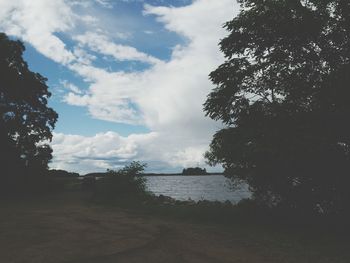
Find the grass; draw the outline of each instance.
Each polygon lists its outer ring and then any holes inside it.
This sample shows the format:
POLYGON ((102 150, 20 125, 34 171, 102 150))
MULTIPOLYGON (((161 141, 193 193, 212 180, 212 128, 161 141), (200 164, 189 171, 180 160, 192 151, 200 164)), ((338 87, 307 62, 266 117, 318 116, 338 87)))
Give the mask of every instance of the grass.
POLYGON ((23 199, 0 201, 0 232, 0 262, 56 263, 61 262, 99 262, 203 262, 292 263, 350 263, 350 236, 344 227, 329 226, 307 222, 297 222, 291 217, 285 218, 260 209, 252 201, 246 201, 234 206, 229 203, 180 201, 163 196, 157 197, 145 191, 144 179, 125 170, 113 171, 106 178, 97 181, 89 179, 85 181, 74 177, 56 178, 52 181, 55 191, 49 194, 23 199))
POLYGON ((235 206, 213 202, 201 202, 197 203, 176 201, 165 197, 156 197, 146 193, 141 196, 130 198, 130 194, 116 195, 111 198, 101 198, 92 190, 81 190, 82 181, 75 178, 60 178, 57 182, 63 187, 61 191, 48 195, 21 200, 0 202, 0 230, 2 234, 0 238, 0 262, 54 263, 63 262, 102 262, 204 262, 295 263, 345 263, 350 262, 350 240, 348 235, 328 231, 324 229, 286 225, 275 221, 257 211, 252 203, 248 202, 235 206))

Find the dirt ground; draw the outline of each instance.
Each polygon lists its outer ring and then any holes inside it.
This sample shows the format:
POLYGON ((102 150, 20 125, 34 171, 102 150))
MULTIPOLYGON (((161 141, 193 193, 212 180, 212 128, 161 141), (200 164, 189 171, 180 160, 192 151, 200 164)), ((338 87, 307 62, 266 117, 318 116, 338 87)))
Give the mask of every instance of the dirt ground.
POLYGON ((81 193, 68 193, 40 199, 22 201, 0 202, 0 263, 98 263, 149 262, 153 263, 192 262, 204 263, 209 262, 265 263, 284 262, 327 262, 331 263, 340 262, 350 262, 349 247, 347 243, 334 244, 329 241, 321 242, 315 245, 313 241, 295 238, 291 240, 282 235, 258 230, 247 229, 236 226, 232 227, 209 224, 197 224, 144 215, 127 211, 122 209, 97 206, 87 202, 81 193))

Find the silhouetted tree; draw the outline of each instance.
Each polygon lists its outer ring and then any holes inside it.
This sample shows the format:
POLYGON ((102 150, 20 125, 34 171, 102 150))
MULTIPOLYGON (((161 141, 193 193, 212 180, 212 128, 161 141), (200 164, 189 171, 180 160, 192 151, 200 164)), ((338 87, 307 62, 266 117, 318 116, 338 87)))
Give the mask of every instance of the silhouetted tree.
POLYGON ((348 189, 350 181, 349 153, 350 135, 350 2, 346 0, 240 0, 241 8, 239 15, 224 25, 230 34, 220 42, 221 49, 225 56, 225 62, 210 74, 211 81, 218 86, 209 94, 204 106, 206 114, 214 119, 223 121, 227 127, 217 132, 214 136, 206 156, 210 164, 222 163, 226 173, 235 179, 248 182, 258 201, 270 206, 280 206, 308 211, 340 213, 349 208, 350 193, 348 189))
POLYGON ((24 45, 19 41, 10 40, 5 34, 0 33, 0 125, 0 168, 1 180, 0 185, 7 189, 9 183, 13 183, 18 181, 20 176, 24 178, 38 173, 42 170, 47 168, 47 164, 51 158, 51 148, 45 142, 50 141, 52 136, 51 132, 58 117, 57 113, 52 109, 47 106, 47 100, 50 96, 46 82, 47 79, 40 75, 29 70, 27 63, 23 60, 22 56, 25 49, 24 45))
POLYGON ((97 198, 106 198, 110 200, 121 198, 125 198, 131 200, 143 198, 147 195, 146 182, 146 178, 143 176, 144 170, 147 166, 147 164, 138 161, 134 161, 129 164, 118 170, 113 170, 107 169, 106 175, 96 182, 96 194, 97 198))
POLYGON ((194 168, 192 167, 188 168, 184 168, 182 172, 183 175, 203 175, 207 174, 207 172, 205 168, 201 169, 203 168, 197 167, 194 168))
POLYGON ((62 177, 77 177, 81 176, 78 174, 80 173, 70 172, 63 170, 57 169, 59 170, 53 169, 51 170, 49 170, 48 173, 49 176, 60 178, 60 177, 64 178, 62 177))

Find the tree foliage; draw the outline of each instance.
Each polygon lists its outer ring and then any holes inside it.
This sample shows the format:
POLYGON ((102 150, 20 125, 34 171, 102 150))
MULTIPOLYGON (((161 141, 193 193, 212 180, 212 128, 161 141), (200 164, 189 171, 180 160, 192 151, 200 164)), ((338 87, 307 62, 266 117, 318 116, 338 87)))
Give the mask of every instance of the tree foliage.
POLYGON ((348 188, 350 172, 349 161, 350 131, 350 1, 344 0, 240 0, 241 8, 239 15, 224 25, 229 32, 228 36, 221 40, 220 47, 225 56, 225 62, 209 75, 216 87, 209 95, 204 105, 205 113, 213 119, 222 121, 228 126, 215 134, 206 156, 210 164, 222 163, 227 174, 249 183, 258 201, 270 206, 280 206, 308 211, 341 213, 346 210, 350 199, 348 188))
POLYGON ((205 168, 196 167, 192 168, 194 167, 190 167, 188 168, 184 168, 182 172, 183 175, 203 175, 207 174, 207 172, 205 168))
POLYGON ((1 76, 0 93, 0 163, 2 179, 2 184, 4 187, 6 178, 12 178, 19 174, 23 176, 36 173, 41 169, 47 168, 47 164, 51 158, 51 148, 45 142, 50 141, 52 137, 51 133, 58 116, 56 112, 47 106, 48 99, 51 95, 46 84, 47 79, 37 73, 31 72, 22 56, 25 49, 24 45, 19 41, 10 40, 5 34, 0 33, 0 72, 1 76))
POLYGON ((147 164, 136 161, 134 161, 129 164, 118 170, 107 170, 107 173, 104 177, 97 181, 97 189, 96 193, 98 197, 110 199, 116 199, 120 198, 122 199, 126 198, 132 200, 142 198, 147 195, 146 186, 146 181, 145 177, 141 176, 146 168, 147 164))

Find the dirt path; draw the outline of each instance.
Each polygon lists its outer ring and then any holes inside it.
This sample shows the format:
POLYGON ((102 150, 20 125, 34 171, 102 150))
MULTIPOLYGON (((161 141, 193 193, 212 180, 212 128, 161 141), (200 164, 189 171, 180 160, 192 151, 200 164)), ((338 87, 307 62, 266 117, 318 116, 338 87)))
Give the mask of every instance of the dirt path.
MULTIPOLYGON (((256 263, 273 262, 350 262, 334 258, 332 254, 325 254, 312 247, 303 249, 289 249, 290 243, 275 245, 280 241, 262 235, 258 238, 243 229, 230 229, 216 225, 198 225, 134 214, 117 208, 107 208, 88 205, 79 193, 71 193, 64 196, 51 197, 46 200, 21 202, 0 203, 0 263, 7 263, 101 263, 146 262, 156 263, 189 262, 212 263, 238 262, 256 263)), ((339 248, 346 250, 345 243, 343 248, 339 248)))

